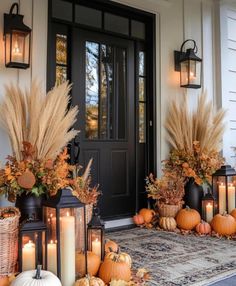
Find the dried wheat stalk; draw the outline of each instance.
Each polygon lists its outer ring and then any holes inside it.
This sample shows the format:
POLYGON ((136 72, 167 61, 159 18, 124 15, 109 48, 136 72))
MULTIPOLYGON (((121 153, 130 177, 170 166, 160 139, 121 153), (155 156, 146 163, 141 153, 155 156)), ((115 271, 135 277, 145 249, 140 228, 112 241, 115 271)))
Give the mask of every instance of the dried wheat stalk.
POLYGON ((15 87, 12 85, 5 87, 6 94, 0 106, 0 119, 1 123, 5 128, 8 133, 11 143, 13 153, 19 161, 22 157, 22 142, 25 141, 30 142, 36 149, 36 157, 39 159, 54 159, 59 153, 78 132, 77 130, 71 129, 77 119, 78 110, 77 106, 68 110, 68 106, 70 99, 69 93, 71 86, 67 82, 55 87, 47 94, 43 94, 39 85, 34 81, 30 90, 23 92, 19 87, 15 87))
POLYGON ((169 142, 173 148, 179 150, 192 151, 194 141, 199 141, 200 143, 201 150, 205 152, 217 151, 221 151, 221 142, 225 127, 224 122, 225 110, 221 109, 216 112, 213 112, 213 107, 211 102, 206 99, 207 98, 206 93, 202 93, 199 97, 196 109, 191 112, 188 103, 186 95, 184 96, 183 100, 173 100, 170 105, 165 124, 168 133, 167 138, 169 142))

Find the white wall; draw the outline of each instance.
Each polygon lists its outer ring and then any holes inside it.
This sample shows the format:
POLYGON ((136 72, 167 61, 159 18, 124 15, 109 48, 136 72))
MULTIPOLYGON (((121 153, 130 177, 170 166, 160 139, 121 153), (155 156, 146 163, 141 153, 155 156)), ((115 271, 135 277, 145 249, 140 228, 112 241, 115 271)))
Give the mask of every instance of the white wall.
POLYGON ((223 140, 223 152, 224 156, 228 159, 228 163, 235 167, 236 162, 235 158, 236 158, 234 149, 236 146, 236 1, 221 1, 219 6, 220 12, 220 35, 221 57, 221 75, 220 73, 222 83, 221 87, 222 95, 222 106, 228 110, 227 115, 226 121, 227 127, 223 140))

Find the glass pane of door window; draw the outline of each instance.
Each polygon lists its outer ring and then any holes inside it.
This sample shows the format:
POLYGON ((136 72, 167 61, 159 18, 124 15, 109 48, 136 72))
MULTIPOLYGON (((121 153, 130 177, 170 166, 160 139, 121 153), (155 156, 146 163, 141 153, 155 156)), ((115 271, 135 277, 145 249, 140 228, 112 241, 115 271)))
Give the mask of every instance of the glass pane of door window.
POLYGON ((99 67, 100 51, 98 43, 90 42, 86 42, 86 99, 85 97, 86 104, 86 126, 85 128, 86 138, 91 139, 97 139, 99 134, 98 131, 98 117, 99 109, 98 111, 99 103, 99 67))
POLYGON ((62 66, 57 65, 56 68, 56 85, 60 85, 61 84, 67 80, 67 68, 62 66))
POLYGON ((140 51, 139 54, 139 76, 145 76, 146 74, 145 61, 146 63, 145 53, 144 51, 140 51))
POLYGON ((146 141, 146 104, 141 102, 139 104, 139 143, 145 143, 146 141))
POLYGON ((108 13, 105 13, 104 16, 105 30, 111 31, 117 33, 128 35, 129 35, 129 19, 124 17, 123 17, 108 13))
POLYGON ((66 65, 67 63, 67 36, 65 35, 57 34, 56 37, 56 63, 58 64, 62 64, 66 65))
POLYGON ((131 36, 137 38, 141 39, 145 39, 145 24, 141 22, 133 20, 131 22, 131 36))
POLYGON ((72 3, 66 0, 52 0, 52 17, 63 20, 72 21, 72 3))
POLYGON ((113 125, 112 127, 113 119, 112 121, 113 107, 113 49, 111 46, 105 45, 101 45, 101 78, 100 101, 100 138, 103 139, 112 138, 113 130, 113 125))
POLYGON ((80 24, 81 24, 98 28, 102 28, 102 12, 98 10, 87 7, 80 5, 76 5, 75 8, 75 21, 80 24))
POLYGON ((139 79, 139 101, 145 101, 146 99, 146 79, 141 77, 139 79))

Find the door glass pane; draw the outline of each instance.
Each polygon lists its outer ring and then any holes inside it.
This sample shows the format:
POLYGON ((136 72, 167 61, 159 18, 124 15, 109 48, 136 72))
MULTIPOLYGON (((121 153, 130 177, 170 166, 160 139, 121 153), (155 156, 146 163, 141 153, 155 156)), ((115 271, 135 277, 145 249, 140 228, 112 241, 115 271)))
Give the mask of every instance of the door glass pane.
POLYGON ((98 28, 102 28, 102 12, 98 10, 90 8, 80 5, 76 5, 75 10, 75 21, 80 24, 91 26, 98 28))
POLYGON ((98 138, 98 115, 99 93, 99 44, 92 42, 86 42, 86 106, 85 111, 86 115, 86 123, 85 132, 86 138, 94 139, 98 138))
POLYGON ((58 66, 57 64, 56 69, 56 85, 60 85, 61 84, 67 80, 67 68, 62 66, 58 66))
POLYGON ((140 102, 139 105, 139 143, 145 143, 146 141, 146 136, 145 131, 146 133, 146 114, 145 110, 146 108, 145 103, 140 102))
POLYGON ((67 1, 68 0, 52 0, 52 17, 64 20, 71 21, 72 21, 72 3, 67 1))
POLYGON ((56 37, 56 63, 58 64, 62 64, 66 65, 67 63, 67 36, 65 35, 57 34, 56 37))
POLYGON ((145 62, 145 52, 141 51, 139 53, 139 76, 144 76, 146 75, 145 62))
POLYGON ((108 13, 105 13, 104 17, 105 25, 105 30, 111 31, 117 33, 126 34, 124 35, 129 35, 129 22, 128 18, 123 17, 108 13))
POLYGON ((146 89, 145 91, 146 85, 146 80, 145 78, 141 78, 140 76, 139 81, 139 101, 145 101, 146 97, 146 89))
POLYGON ((117 120, 118 128, 118 139, 125 139, 126 135, 126 99, 127 93, 126 88, 127 84, 126 79, 126 72, 127 74, 126 67, 126 50, 121 48, 117 48, 116 53, 116 64, 117 80, 117 104, 118 116, 117 120))
POLYGON ((113 128, 112 124, 113 122, 112 118, 113 110, 113 49, 111 46, 105 45, 101 45, 101 74, 100 107, 100 138, 103 139, 113 138, 113 128))
POLYGON ((141 39, 145 39, 145 24, 141 22, 133 20, 131 22, 131 36, 134 37, 141 39))

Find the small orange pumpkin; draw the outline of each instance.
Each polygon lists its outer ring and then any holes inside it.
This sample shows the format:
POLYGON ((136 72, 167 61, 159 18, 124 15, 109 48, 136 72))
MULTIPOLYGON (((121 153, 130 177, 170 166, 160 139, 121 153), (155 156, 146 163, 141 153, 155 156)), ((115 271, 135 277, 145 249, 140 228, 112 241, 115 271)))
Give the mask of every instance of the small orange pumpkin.
POLYGON ((8 276, 1 276, 0 279, 0 286, 9 286, 10 284, 8 276))
POLYGON ((111 240, 106 240, 105 245, 105 251, 106 253, 111 252, 117 252, 119 248, 118 244, 115 242, 111 240))
POLYGON ((136 225, 140 225, 144 224, 144 219, 142 215, 138 214, 137 213, 134 217, 133 215, 133 220, 136 225))
POLYGON ((199 213, 194 209, 192 209, 188 207, 184 208, 186 209, 181 209, 178 213, 176 217, 177 226, 181 229, 186 230, 191 230, 195 228, 200 222, 201 221, 201 217, 199 213))
POLYGON ((150 223, 152 220, 155 214, 155 211, 151 209, 144 208, 139 211, 139 216, 140 214, 143 218, 145 223, 150 223))
POLYGON ((130 268, 126 263, 122 261, 117 261, 114 257, 114 260, 109 259, 105 259, 103 263, 101 265, 99 271, 99 278, 101 278, 107 285, 112 280, 123 280, 129 282, 131 278, 131 272, 130 268))
MULTIPOLYGON (((98 271, 100 266, 101 260, 99 256, 92 252, 88 251, 87 254, 87 267, 88 273, 90 276, 94 276, 96 275, 98 271)), ((85 265, 85 254, 83 253, 77 252, 76 255, 76 272, 80 274, 81 277, 85 276, 86 272, 85 265)))
POLYGON ((127 264, 131 269, 132 264, 132 260, 130 255, 129 254, 124 252, 120 252, 120 250, 119 248, 117 252, 110 252, 106 254, 105 259, 109 259, 113 260, 120 261, 127 263, 127 264))
POLYGON ((232 216, 236 219, 236 208, 232 210, 230 214, 232 216))
POLYGON ((226 236, 234 234, 236 231, 236 222, 233 216, 230 215, 226 213, 222 213, 224 214, 218 214, 213 217, 211 224, 212 227, 215 232, 221 235, 226 235, 226 236))
POLYGON ((196 229, 197 233, 202 234, 209 234, 211 232, 211 228, 210 224, 202 220, 201 223, 199 223, 196 227, 196 229))
POLYGON ((20 187, 21 187, 25 189, 29 189, 33 188, 34 184, 36 183, 36 179, 34 175, 31 171, 25 171, 22 175, 18 177, 17 181, 20 187))

